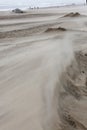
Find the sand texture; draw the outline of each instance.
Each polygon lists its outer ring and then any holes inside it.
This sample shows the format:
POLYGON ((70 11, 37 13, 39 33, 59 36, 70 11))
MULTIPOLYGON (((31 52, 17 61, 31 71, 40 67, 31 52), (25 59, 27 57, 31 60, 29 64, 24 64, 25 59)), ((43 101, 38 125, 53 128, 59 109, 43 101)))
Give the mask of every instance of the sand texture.
POLYGON ((87 130, 87 6, 77 6, 73 7, 69 7, 53 8, 40 9, 28 10, 22 14, 16 14, 13 12, 0 12, 0 130, 87 130))

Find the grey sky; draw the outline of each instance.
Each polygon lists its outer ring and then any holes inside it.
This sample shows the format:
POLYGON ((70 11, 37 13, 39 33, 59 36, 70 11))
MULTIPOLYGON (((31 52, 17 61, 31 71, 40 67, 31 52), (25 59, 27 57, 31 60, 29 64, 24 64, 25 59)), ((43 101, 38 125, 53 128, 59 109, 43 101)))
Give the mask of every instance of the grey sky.
POLYGON ((77 3, 75 4, 80 3, 85 3, 86 0, 0 0, 0 4, 3 5, 22 5, 35 6, 46 6, 51 5, 62 4, 62 3, 66 4, 69 3, 67 4, 72 3, 77 3))

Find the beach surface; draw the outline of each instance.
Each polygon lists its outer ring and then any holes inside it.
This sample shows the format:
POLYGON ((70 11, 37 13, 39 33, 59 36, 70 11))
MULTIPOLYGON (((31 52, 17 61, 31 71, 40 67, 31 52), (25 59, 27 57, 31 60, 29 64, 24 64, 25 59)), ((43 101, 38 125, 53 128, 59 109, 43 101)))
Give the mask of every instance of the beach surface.
MULTIPOLYGON (((70 89, 66 87, 65 90, 59 90, 58 94, 60 99, 58 104, 60 105, 58 111, 59 114, 57 118, 57 124, 56 128, 53 123, 53 130, 87 130, 87 6, 70 6, 68 7, 52 8, 38 9, 28 10, 22 14, 14 13, 10 11, 0 11, 0 130, 43 130, 43 128, 46 130, 48 129, 44 127, 44 118, 45 120, 44 113, 45 104, 43 101, 44 94, 49 95, 49 91, 52 92, 51 86, 54 86, 57 79, 57 75, 59 75, 61 69, 61 63, 68 67, 68 57, 73 60, 72 66, 76 66, 76 68, 72 69, 72 67, 64 71, 64 74, 61 79, 65 83, 74 87, 70 89), (70 46, 68 49, 68 44, 72 44, 72 50, 70 46), (65 92, 67 96, 61 95, 65 92), (65 113, 65 118, 62 113, 64 111, 65 113), (71 70, 73 70, 72 73, 71 75, 71 70)), ((48 100, 47 104, 49 104, 49 99, 50 95, 47 99, 48 100)), ((61 71, 63 74, 63 70, 61 71)))

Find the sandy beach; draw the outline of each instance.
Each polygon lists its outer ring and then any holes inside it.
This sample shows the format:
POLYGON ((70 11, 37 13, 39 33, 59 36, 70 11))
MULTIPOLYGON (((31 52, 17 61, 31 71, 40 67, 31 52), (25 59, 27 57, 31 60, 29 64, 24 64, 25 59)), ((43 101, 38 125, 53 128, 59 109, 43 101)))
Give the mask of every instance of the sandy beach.
POLYGON ((87 130, 87 6, 68 6, 70 7, 51 8, 28 10, 22 14, 17 14, 10 11, 0 11, 0 130, 87 130), (47 118, 50 118, 51 105, 55 106, 55 101, 58 106, 58 113, 54 113, 52 121, 49 122, 45 116, 50 116, 47 118), (57 98, 52 98, 52 92, 55 87, 55 92, 53 97, 57 98), (54 87, 57 82, 58 79, 58 86, 54 87), (49 103, 49 102, 53 100, 53 104, 49 103), (43 99, 45 94, 45 99, 43 99), (45 105, 45 100, 47 100, 45 105), (45 110, 47 106, 47 110, 45 110), (51 95, 50 97, 49 92, 51 95))

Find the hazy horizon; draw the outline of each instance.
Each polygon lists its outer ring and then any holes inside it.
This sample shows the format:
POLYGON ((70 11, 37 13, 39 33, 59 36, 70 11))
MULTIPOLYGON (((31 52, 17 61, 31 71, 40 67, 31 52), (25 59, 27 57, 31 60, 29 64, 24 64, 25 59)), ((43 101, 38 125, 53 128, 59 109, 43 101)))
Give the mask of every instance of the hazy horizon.
POLYGON ((64 0, 54 0, 56 1, 52 0, 14 0, 16 1, 10 0, 2 0, 4 1, 0 1, 0 6, 26 6, 30 7, 28 6, 34 7, 35 6, 42 7, 51 6, 62 5, 66 4, 64 5, 71 4, 81 4, 79 3, 84 4, 86 0, 73 0, 73 3, 72 0, 66 0, 68 1, 64 0))

